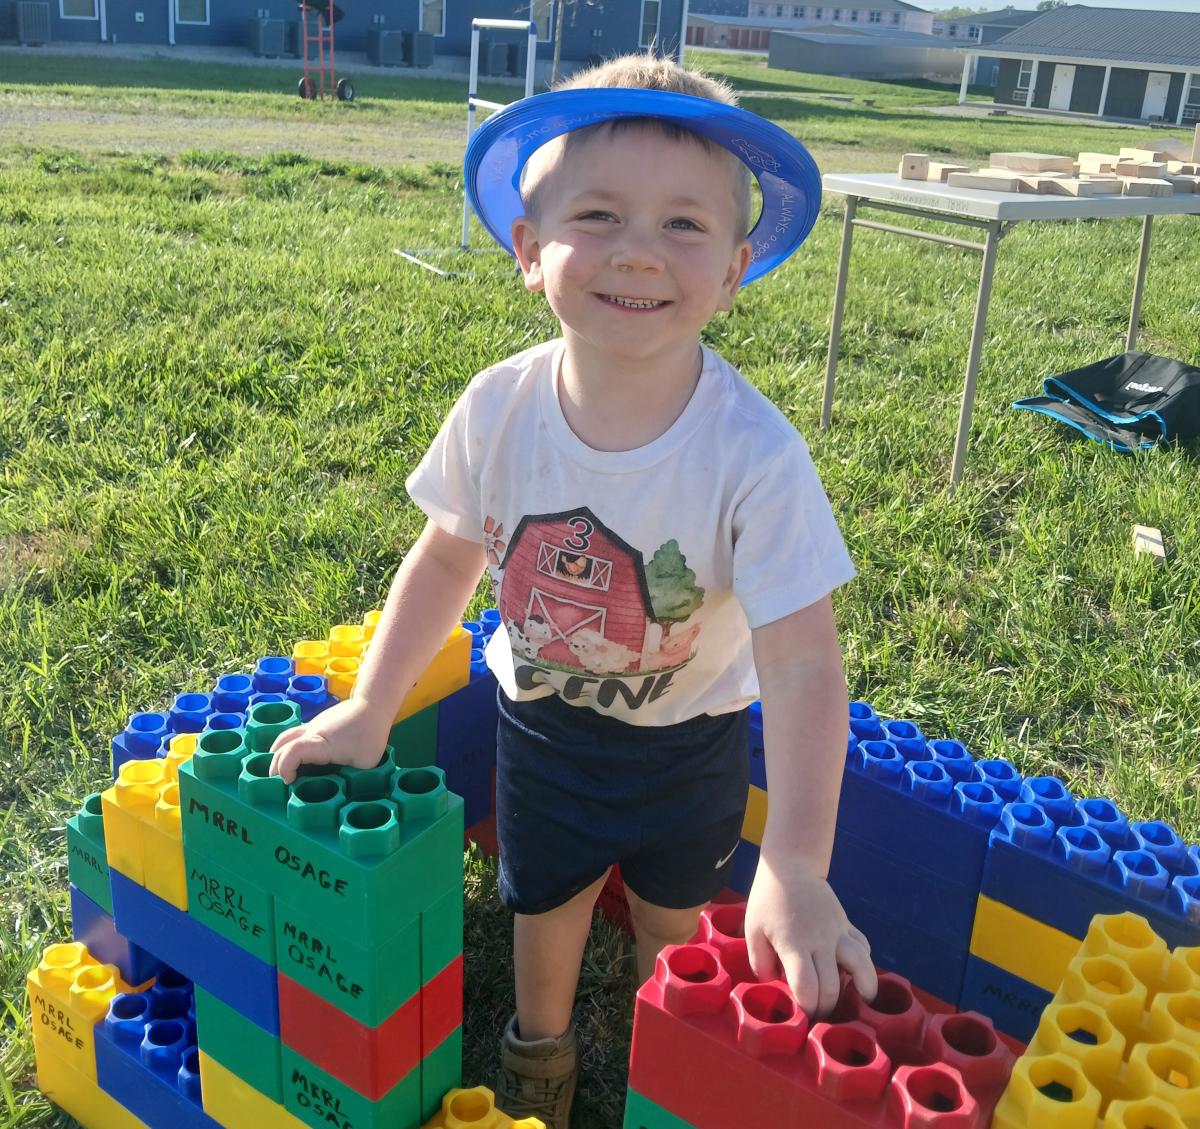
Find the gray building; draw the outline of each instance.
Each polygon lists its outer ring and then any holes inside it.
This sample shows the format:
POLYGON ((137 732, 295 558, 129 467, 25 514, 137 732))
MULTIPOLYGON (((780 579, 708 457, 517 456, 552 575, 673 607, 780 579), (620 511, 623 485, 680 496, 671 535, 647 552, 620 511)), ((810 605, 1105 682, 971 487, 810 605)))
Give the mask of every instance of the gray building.
MULTIPOLYGON (((1167 122, 1186 125, 1200 120, 1200 14, 1136 9, 1110 9, 1073 5, 1045 12, 988 45, 986 55, 997 59, 994 101, 1001 104, 1065 111, 1118 120, 1167 122)), ((963 70, 960 102, 964 100, 976 58, 985 52, 969 50, 963 70)))
POLYGON ((854 32, 821 29, 812 31, 773 31, 770 37, 768 66, 777 69, 875 79, 929 78, 942 81, 953 81, 963 68, 963 47, 949 42, 944 38, 919 33, 861 30, 854 32))
POLYGON ((932 13, 902 0, 844 0, 831 4, 780 2, 776 0, 691 0, 688 11, 688 45, 765 50, 770 33, 777 30, 802 31, 817 29, 828 31, 897 31, 931 33, 933 21, 932 13))
MULTIPOLYGON (((945 37, 959 43, 984 45, 993 43, 1041 15, 1037 11, 1007 8, 952 20, 934 20, 932 34, 945 37)), ((972 84, 994 88, 998 76, 1000 59, 982 53, 975 57, 970 80, 972 84)))

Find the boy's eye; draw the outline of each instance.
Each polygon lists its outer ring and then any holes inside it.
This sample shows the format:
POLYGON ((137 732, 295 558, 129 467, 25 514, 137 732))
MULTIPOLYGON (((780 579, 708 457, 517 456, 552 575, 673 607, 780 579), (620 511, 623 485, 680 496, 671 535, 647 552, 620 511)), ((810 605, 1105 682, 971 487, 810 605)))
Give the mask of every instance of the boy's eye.
POLYGON ((578 218, 585 221, 589 220, 602 221, 611 220, 613 217, 611 213, 599 210, 593 210, 581 214, 578 218))
POLYGON ((672 230, 683 231, 702 231, 703 229, 693 220, 683 217, 678 217, 671 220, 668 225, 672 230))

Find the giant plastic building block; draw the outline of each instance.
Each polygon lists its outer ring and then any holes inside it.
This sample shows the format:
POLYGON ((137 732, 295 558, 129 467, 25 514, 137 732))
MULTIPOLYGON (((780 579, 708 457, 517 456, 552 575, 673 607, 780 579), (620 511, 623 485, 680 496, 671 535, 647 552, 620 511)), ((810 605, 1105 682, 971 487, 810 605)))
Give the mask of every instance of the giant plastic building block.
POLYGON ((810 1025, 782 981, 763 983, 752 980, 741 925, 742 907, 724 906, 702 914, 702 942, 667 947, 659 957, 656 974, 638 993, 629 1084, 638 1094, 687 1123, 709 1129, 729 1129, 760 1124, 779 1129, 891 1127, 898 1129, 985 1129, 991 1108, 1007 1080, 1013 1057, 983 1017, 969 1014, 928 1016, 902 978, 883 974, 878 999, 869 1006, 850 988, 844 993, 835 1022, 810 1025))
POLYGON ((1092 1129, 1103 1120, 1103 1129, 1175 1129, 1196 1124, 1200 1118, 1200 993, 1198 949, 1171 951, 1143 917, 1124 913, 1094 919, 1051 1004, 1046 1008, 1028 1050, 1018 1063, 996 1111, 994 1129, 1092 1129))
POLYGON ((54 1103, 87 1129, 146 1129, 145 1123, 99 1087, 98 1083, 72 1066, 68 1060, 46 1051, 37 1054, 36 1073, 38 1088, 54 1103))
POLYGON ((962 988, 958 1003, 965 1010, 975 1010, 989 1017, 999 1031, 1023 1044, 1027 1044, 1032 1037, 1044 1009, 1052 1001, 1052 993, 1047 991, 1011 972, 973 955, 967 955, 962 988))
POLYGON ((117 870, 111 874, 115 922, 121 933, 148 951, 168 954, 173 966, 189 979, 215 995, 272 1034, 278 1034, 278 995, 275 969, 180 910, 125 877, 117 870))
POLYGON ((248 875, 234 870, 213 859, 197 845, 191 845, 186 851, 188 915, 267 964, 276 964, 276 955, 274 901, 270 894, 248 875))
POLYGON ((105 1018, 96 1028, 96 1058, 97 1080, 102 1089, 149 1126, 176 1129, 215 1129, 216 1123, 203 1112, 200 1073, 190 985, 161 993, 156 986, 147 992, 115 995, 105 1018))
POLYGON ((373 771, 328 767, 304 776, 290 786, 269 775, 271 743, 282 730, 299 722, 295 705, 272 702, 253 708, 246 729, 203 734, 196 753, 180 770, 185 845, 237 872, 250 873, 276 900, 277 935, 282 903, 322 917, 344 935, 385 939, 409 925, 417 914, 462 883, 462 800, 446 791, 440 769, 394 769, 386 760, 373 771))
POLYGON ((664 1109, 630 1087, 627 1091, 623 1129, 699 1129, 674 1114, 664 1109))
POLYGON ((462 1026, 455 1029, 426 1055, 421 1064, 420 1116, 423 1122, 434 1115, 444 1094, 448 1091, 462 1086, 462 1026))
POLYGON ((471 635, 459 625, 450 634, 426 669, 403 700, 395 718, 397 722, 432 705, 468 684, 471 646, 471 635))
POLYGON ((281 1106, 282 1097, 280 1041, 278 1036, 266 1030, 214 995, 196 985, 194 1003, 198 1043, 205 1054, 218 1062, 259 1093, 281 1106))
POLYGON ((304 1124, 278 1102, 271 1099, 217 1060, 202 1048, 199 1052, 199 1063, 205 1112, 225 1129, 301 1129, 304 1124))
POLYGON ((387 1129, 418 1124, 420 1119, 420 1068, 415 1068, 377 1100, 368 1099, 285 1045, 281 1048, 284 1107, 305 1124, 321 1129, 328 1125, 349 1126, 353 1129, 387 1129))
POLYGON ((1044 777, 1027 780, 1020 800, 1005 806, 1001 821, 992 832, 980 889, 982 894, 1072 937, 1083 938, 1093 916, 1132 912, 1147 918, 1152 928, 1171 945, 1200 945, 1200 849, 1188 847, 1168 825, 1160 822, 1130 823, 1109 800, 1076 800, 1057 779, 1044 777))
POLYGON ((424 1124, 423 1129, 545 1129, 544 1123, 539 1119, 530 1117, 515 1120, 496 1108, 493 1091, 483 1085, 469 1089, 457 1088, 444 1093, 438 1112, 424 1124))
POLYGON ((49 945, 38 966, 27 975, 27 993, 30 1006, 35 1052, 39 1060, 45 1055, 52 1055, 90 1082, 96 1082, 94 1027, 106 1016, 110 1001, 118 994, 132 990, 122 980, 116 966, 97 962, 81 941, 49 945))
POLYGON ((970 953, 1048 992, 1055 991, 1079 945, 1078 939, 1066 934, 981 894, 979 898, 970 943, 970 953))
POLYGON ((107 855, 104 838, 102 801, 100 793, 93 793, 84 800, 79 812, 67 819, 68 874, 70 883, 85 894, 104 911, 111 914, 111 898, 109 887, 107 855))
POLYGON ((117 932, 113 917, 72 884, 70 890, 73 938, 83 943, 93 958, 102 963, 116 966, 124 982, 139 987, 154 977, 162 967, 159 959, 117 932))

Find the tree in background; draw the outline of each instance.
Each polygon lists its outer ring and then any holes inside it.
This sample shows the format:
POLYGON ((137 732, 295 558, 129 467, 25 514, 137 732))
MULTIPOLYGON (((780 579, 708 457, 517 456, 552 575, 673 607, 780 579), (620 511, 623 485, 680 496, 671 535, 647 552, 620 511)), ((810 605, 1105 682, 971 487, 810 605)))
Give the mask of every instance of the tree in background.
POLYGON ((940 20, 952 21, 982 14, 991 10, 990 8, 985 6, 977 7, 958 5, 935 13, 935 17, 940 20))
POLYGON ((1058 8, 1068 6, 1069 0, 1040 0, 1036 7, 1036 11, 1047 11, 1058 8))

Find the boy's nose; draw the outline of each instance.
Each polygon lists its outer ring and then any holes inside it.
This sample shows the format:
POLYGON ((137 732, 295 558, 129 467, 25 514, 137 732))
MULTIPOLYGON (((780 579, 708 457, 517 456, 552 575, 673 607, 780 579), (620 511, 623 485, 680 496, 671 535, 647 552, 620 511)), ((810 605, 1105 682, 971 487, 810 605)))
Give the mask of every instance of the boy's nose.
POLYGON ((611 261, 613 267, 620 271, 654 271, 663 269, 663 258, 648 239, 631 235, 621 240, 613 250, 611 261))

